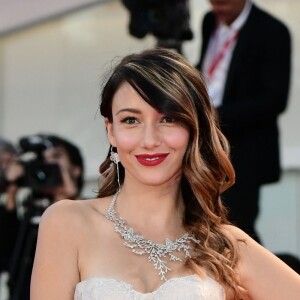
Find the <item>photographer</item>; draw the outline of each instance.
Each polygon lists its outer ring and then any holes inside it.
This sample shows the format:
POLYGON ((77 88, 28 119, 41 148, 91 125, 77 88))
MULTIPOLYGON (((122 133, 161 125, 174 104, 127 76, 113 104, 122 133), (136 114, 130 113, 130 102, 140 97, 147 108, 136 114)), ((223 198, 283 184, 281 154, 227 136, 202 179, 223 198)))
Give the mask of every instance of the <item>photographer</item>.
POLYGON ((24 213, 13 252, 9 275, 9 284, 11 300, 25 300, 29 299, 30 278, 36 243, 38 226, 40 218, 45 209, 53 203, 66 198, 75 200, 80 194, 83 184, 83 170, 84 172, 83 160, 79 149, 74 145, 68 141, 57 136, 51 135, 39 134, 22 138, 19 142, 21 152, 6 169, 4 173, 7 192, 12 186, 21 187, 25 187, 30 190, 30 194, 23 202, 24 213))

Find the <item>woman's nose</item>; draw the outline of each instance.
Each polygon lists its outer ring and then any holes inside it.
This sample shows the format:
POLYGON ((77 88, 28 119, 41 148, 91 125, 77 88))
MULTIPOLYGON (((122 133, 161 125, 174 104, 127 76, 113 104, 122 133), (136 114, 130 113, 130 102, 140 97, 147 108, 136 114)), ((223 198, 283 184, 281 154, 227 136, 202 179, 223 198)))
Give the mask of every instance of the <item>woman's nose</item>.
POLYGON ((160 145, 161 143, 161 135, 159 129, 155 124, 148 125, 145 125, 143 132, 143 136, 141 140, 141 146, 145 148, 150 149, 154 148, 160 145))

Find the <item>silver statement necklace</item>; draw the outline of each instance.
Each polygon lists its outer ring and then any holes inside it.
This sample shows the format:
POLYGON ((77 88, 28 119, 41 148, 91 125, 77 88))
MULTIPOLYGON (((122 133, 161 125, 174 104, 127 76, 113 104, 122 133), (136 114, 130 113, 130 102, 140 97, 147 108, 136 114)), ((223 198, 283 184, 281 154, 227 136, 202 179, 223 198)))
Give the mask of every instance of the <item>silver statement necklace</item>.
POLYGON ((125 240, 124 245, 132 250, 132 252, 138 255, 148 255, 148 260, 153 263, 154 268, 158 270, 161 280, 167 281, 166 275, 171 269, 167 265, 166 257, 169 256, 169 261, 179 262, 183 260, 174 254, 175 251, 179 252, 183 251, 185 255, 185 258, 191 258, 190 251, 193 248, 188 244, 192 241, 196 243, 200 242, 192 234, 186 233, 182 236, 174 241, 174 242, 167 238, 165 244, 157 244, 150 240, 146 240, 142 235, 137 235, 132 228, 128 228, 122 218, 118 218, 115 210, 115 206, 117 198, 119 194, 120 190, 118 190, 114 196, 110 205, 108 209, 106 217, 114 223, 114 230, 125 240))

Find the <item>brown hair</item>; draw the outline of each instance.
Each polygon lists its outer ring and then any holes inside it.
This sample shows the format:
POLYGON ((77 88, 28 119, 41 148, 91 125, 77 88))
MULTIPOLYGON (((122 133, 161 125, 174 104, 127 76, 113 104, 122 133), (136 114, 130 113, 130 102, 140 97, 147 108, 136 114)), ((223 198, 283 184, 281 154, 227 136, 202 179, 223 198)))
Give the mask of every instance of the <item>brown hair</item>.
MULTIPOLYGON (((186 263, 198 272, 202 269, 206 270, 235 295, 235 299, 238 299, 239 282, 234 269, 238 260, 238 252, 234 243, 224 230, 224 224, 228 224, 225 209, 221 203, 220 194, 234 183, 234 171, 229 158, 229 149, 227 141, 220 130, 218 124, 215 111, 211 103, 203 80, 199 72, 194 68, 180 55, 170 50, 157 48, 144 51, 139 54, 126 55, 116 67, 103 88, 100 109, 102 115, 112 122, 112 101, 115 93, 123 82, 127 81, 145 101, 158 111, 176 119, 186 125, 190 132, 190 137, 182 168, 181 191, 185 207, 183 223, 187 231, 193 232, 201 244, 195 244, 195 255, 186 263)), ((102 197, 114 194, 118 190, 116 171, 115 167, 110 167, 110 161, 108 156, 99 169, 104 174, 98 195, 102 197)), ((121 184, 124 179, 124 169, 120 163, 120 170, 121 184)))

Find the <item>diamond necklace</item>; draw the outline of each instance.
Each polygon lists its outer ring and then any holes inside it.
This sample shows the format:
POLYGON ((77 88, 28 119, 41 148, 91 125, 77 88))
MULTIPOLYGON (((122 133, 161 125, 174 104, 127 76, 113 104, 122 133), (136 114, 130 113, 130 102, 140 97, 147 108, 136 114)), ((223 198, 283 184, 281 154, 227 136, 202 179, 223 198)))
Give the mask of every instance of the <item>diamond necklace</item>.
POLYGON ((150 240, 146 240, 142 235, 137 235, 132 228, 128 228, 122 218, 118 217, 114 207, 118 196, 121 190, 118 190, 114 196, 110 205, 108 209, 106 217, 114 223, 114 229, 125 241, 123 245, 131 249, 134 254, 141 255, 148 254, 148 260, 153 263, 154 268, 159 272, 160 279, 167 281, 166 274, 172 269, 167 266, 167 261, 163 258, 169 256, 169 261, 179 262, 183 260, 172 252, 176 251, 179 252, 183 251, 185 255, 185 258, 191 258, 190 251, 193 248, 189 245, 190 241, 197 243, 201 243, 192 234, 186 233, 182 236, 174 241, 166 238, 165 244, 157 244, 150 240))

